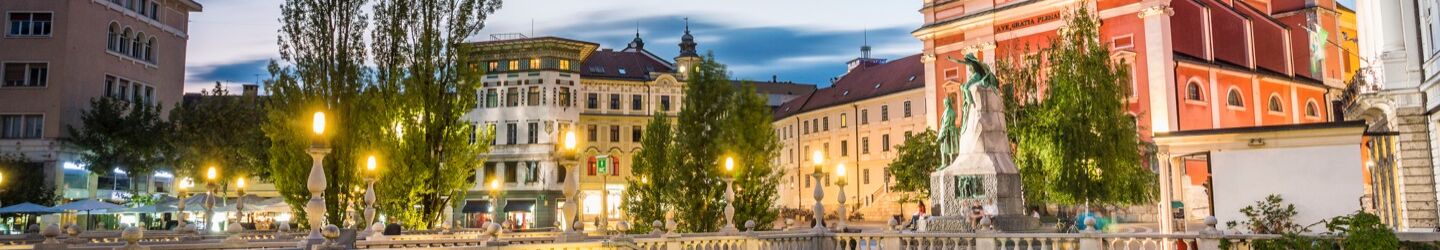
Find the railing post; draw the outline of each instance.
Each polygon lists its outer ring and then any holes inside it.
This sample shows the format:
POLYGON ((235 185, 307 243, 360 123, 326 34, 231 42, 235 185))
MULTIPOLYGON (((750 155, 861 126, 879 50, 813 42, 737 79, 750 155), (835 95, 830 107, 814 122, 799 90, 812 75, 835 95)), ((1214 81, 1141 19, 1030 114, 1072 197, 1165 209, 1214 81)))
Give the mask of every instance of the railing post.
POLYGON ((1087 217, 1084 221, 1086 228, 1082 233, 1082 236, 1079 241, 1079 250, 1103 250, 1103 245, 1102 238, 1099 234, 1101 233, 1096 228, 1096 221, 1094 217, 1087 217))
POLYGON ((1224 233, 1215 228, 1219 221, 1213 216, 1209 216, 1205 218, 1206 228, 1199 233, 1200 237, 1197 238, 1197 246, 1198 250, 1221 250, 1220 243, 1223 238, 1223 234, 1224 233))
POLYGON ((880 249, 902 249, 902 240, 899 233, 893 233, 880 238, 880 249))
POLYGON ((1000 249, 995 238, 990 234, 986 233, 986 234, 977 235, 975 239, 975 250, 995 250, 1000 249))

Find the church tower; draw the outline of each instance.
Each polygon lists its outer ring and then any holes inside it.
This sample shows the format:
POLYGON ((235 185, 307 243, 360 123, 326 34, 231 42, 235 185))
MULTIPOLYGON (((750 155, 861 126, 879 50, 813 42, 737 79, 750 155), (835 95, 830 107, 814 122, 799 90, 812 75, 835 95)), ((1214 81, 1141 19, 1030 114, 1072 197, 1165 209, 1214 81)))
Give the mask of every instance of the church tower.
POLYGON ((682 78, 688 78, 689 71, 702 60, 696 51, 697 44, 690 32, 688 22, 688 18, 686 18, 684 34, 679 45, 680 49, 680 53, 675 59, 676 64, 678 67, 677 71, 679 72, 682 78))

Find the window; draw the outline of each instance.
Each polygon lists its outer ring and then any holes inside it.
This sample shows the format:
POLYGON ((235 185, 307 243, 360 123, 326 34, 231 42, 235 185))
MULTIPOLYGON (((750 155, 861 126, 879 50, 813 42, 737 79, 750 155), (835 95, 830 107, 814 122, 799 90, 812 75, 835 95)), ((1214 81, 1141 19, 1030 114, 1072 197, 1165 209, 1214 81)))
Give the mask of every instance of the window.
POLYGON ((154 103, 153 96, 154 98, 154 87, 152 86, 146 86, 145 89, 143 103, 147 104, 148 105, 153 105, 154 103))
POLYGON ((822 129, 823 127, 823 131, 829 131, 829 122, 828 116, 822 119, 823 124, 822 129))
POLYGON ((632 126, 632 131, 631 135, 632 139, 632 142, 641 142, 642 136, 642 130, 641 126, 632 126))
POLYGON ((516 70, 520 69, 519 65, 518 60, 510 60, 512 61, 508 61, 508 65, 507 69, 510 70, 516 70))
POLYGON ((812 184, 811 183, 811 179, 813 178, 807 178, 801 177, 801 179, 804 179, 804 185, 806 188, 810 188, 812 184))
POLYGON ((473 123, 471 123, 467 125, 469 125, 469 129, 468 140, 469 144, 473 144, 477 142, 477 130, 479 129, 477 125, 473 123))
POLYGON ((149 6, 148 17, 151 19, 158 20, 158 13, 159 7, 158 3, 152 1, 149 6))
POLYGON ((108 28, 107 45, 107 50, 114 51, 118 50, 119 45, 118 45, 120 37, 120 27, 118 23, 112 22, 108 28))
POLYGON ((1197 79, 1192 79, 1187 83, 1186 90, 1186 100, 1195 101, 1204 101, 1203 90, 1200 83, 1197 79))
POLYGON ((609 133, 610 142, 619 142, 620 134, 620 126, 616 125, 612 125, 610 128, 609 133))
POLYGON ((882 105, 881 110, 881 117, 880 119, 883 123, 883 121, 888 121, 888 105, 882 105))
POLYGON ((860 123, 861 125, 865 125, 868 124, 868 109, 862 109, 860 115, 860 123))
POLYGON ((45 87, 48 80, 48 63, 3 63, 3 82, 0 82, 0 87, 45 87))
POLYGON ((624 68, 618 68, 618 73, 622 75, 623 75, 627 74, 627 70, 624 68))
POLYGON ((113 94, 116 98, 122 100, 129 100, 126 99, 129 87, 131 82, 127 80, 121 79, 119 83, 118 91, 113 94))
POLYGON ((105 88, 104 97, 114 97, 116 92, 115 91, 118 83, 118 79, 114 76, 106 75, 105 80, 105 88))
POLYGON ((587 95, 587 108, 590 109, 598 109, 598 95, 594 93, 590 93, 588 94, 587 95))
POLYGON ((843 113, 841 115, 840 113, 840 118, 839 123, 840 121, 840 128, 844 128, 848 127, 847 114, 843 113))
POLYGON ((26 12, 11 12, 9 15, 9 29, 7 34, 10 36, 50 36, 52 31, 52 13, 26 12))
POLYGON ((153 49, 156 48, 156 38, 152 37, 148 39, 144 48, 143 59, 146 61, 154 63, 155 62, 154 53, 153 49))
POLYGON ((489 71, 496 71, 500 70, 500 65, 498 61, 490 61, 492 62, 488 62, 486 70, 489 71))
POLYGON ((507 127, 506 139, 507 145, 514 145, 518 144, 517 141, 518 137, 517 132, 517 124, 509 123, 507 127))
POLYGON ((499 99, 498 94, 496 89, 485 89, 485 106, 489 108, 493 108, 499 106, 499 99))
POLYGON ((1242 95, 1239 90, 1235 88, 1231 88, 1228 92, 1227 97, 1227 104, 1232 107, 1244 108, 1244 101, 1242 95))
POLYGON ((802 121, 803 123, 802 130, 802 134, 809 134, 810 132, 810 124, 808 120, 804 121, 802 121))
POLYGON ((557 98, 559 106, 564 107, 571 107, 571 93, 569 88, 564 87, 560 87, 557 92, 558 97, 557 98))
POLYGON ((862 183, 867 185, 870 184, 871 180, 870 179, 870 170, 868 169, 862 169, 862 183))
POLYGON ((670 96, 666 95, 662 95, 660 98, 661 104, 661 110, 664 111, 670 111, 671 109, 671 100, 670 96))
POLYGON ((122 54, 129 54, 130 40, 133 35, 131 29, 127 27, 122 32, 119 38, 118 52, 122 54))
POLYGON ((1278 94, 1272 94, 1268 101, 1268 110, 1271 112, 1284 112, 1282 106, 1283 104, 1278 94))
POLYGON ((889 152, 891 147, 890 140, 890 138, 888 134, 884 134, 886 135, 882 135, 881 139, 882 147, 882 152, 889 152))
POLYGON ((848 156, 848 141, 844 140, 841 140, 839 146, 840 144, 840 156, 848 156))
POLYGON ((128 55, 133 58, 140 58, 143 53, 143 44, 142 39, 146 36, 142 31, 132 38, 130 53, 128 55))
POLYGON ((541 105, 541 88, 533 86, 528 88, 526 100, 529 106, 537 106, 541 105))
POLYGON ((862 137, 860 142, 861 146, 861 154, 868 154, 870 153, 869 148, 868 137, 862 137))
POLYGON ((1312 99, 1307 101, 1305 109, 1305 115, 1309 117, 1319 117, 1319 113, 1318 112, 1319 108, 1317 103, 1312 99))
POLYGON ((595 125, 590 125, 588 128, 588 141, 593 142, 599 141, 598 140, 598 135, 597 126, 595 125))
POLYGON ((912 107, 911 102, 911 101, 906 100, 908 101, 904 101, 903 106, 903 117, 907 118, 912 117, 912 113, 911 108, 912 107))
POLYGON ((528 140, 526 141, 530 144, 538 144, 538 134, 540 129, 538 123, 532 122, 528 124, 527 129, 528 140))
POLYGON ((612 110, 620 110, 621 108, 621 96, 618 94, 610 94, 609 99, 609 109, 612 110))
POLYGON ((631 110, 633 110, 638 111, 642 109, 643 97, 640 95, 632 95, 631 100, 631 110))
POLYGON ((540 68, 540 61, 537 57, 537 59, 531 59, 529 63, 529 68, 531 69, 535 69, 540 68))
POLYGON ((564 70, 570 70, 570 61, 566 60, 559 60, 559 69, 564 70))
POLYGON ((9 139, 41 138, 43 132, 43 115, 0 115, 0 138, 9 139))

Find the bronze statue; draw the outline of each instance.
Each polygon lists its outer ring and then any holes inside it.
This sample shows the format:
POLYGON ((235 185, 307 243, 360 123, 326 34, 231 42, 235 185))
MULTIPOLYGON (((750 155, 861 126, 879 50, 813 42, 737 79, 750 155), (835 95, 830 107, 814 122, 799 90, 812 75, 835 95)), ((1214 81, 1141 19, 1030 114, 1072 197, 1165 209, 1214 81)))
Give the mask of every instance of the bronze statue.
POLYGON ((946 98, 945 103, 945 108, 937 137, 943 160, 940 169, 947 168, 958 152, 960 144, 958 138, 966 129, 966 121, 975 116, 971 109, 974 108, 976 95, 972 90, 974 86, 994 88, 998 86, 998 82, 992 71, 972 53, 966 55, 963 61, 952 57, 947 58, 953 62, 967 65, 971 77, 963 84, 960 91, 963 95, 961 110, 967 111, 965 120, 960 121, 958 129, 956 129, 955 121, 957 115, 954 109, 952 98, 946 98))

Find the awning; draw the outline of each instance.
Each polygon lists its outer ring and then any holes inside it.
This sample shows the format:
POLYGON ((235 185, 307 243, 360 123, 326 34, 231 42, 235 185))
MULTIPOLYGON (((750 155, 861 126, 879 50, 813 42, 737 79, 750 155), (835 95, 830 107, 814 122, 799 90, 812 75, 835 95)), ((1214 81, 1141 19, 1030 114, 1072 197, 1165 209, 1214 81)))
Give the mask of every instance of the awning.
POLYGON ((504 210, 506 212, 533 212, 532 209, 535 205, 535 201, 531 200, 511 200, 506 202, 504 210))
POLYGON ((485 200, 467 200, 464 205, 462 209, 462 213, 488 213, 490 206, 489 201, 485 200))

